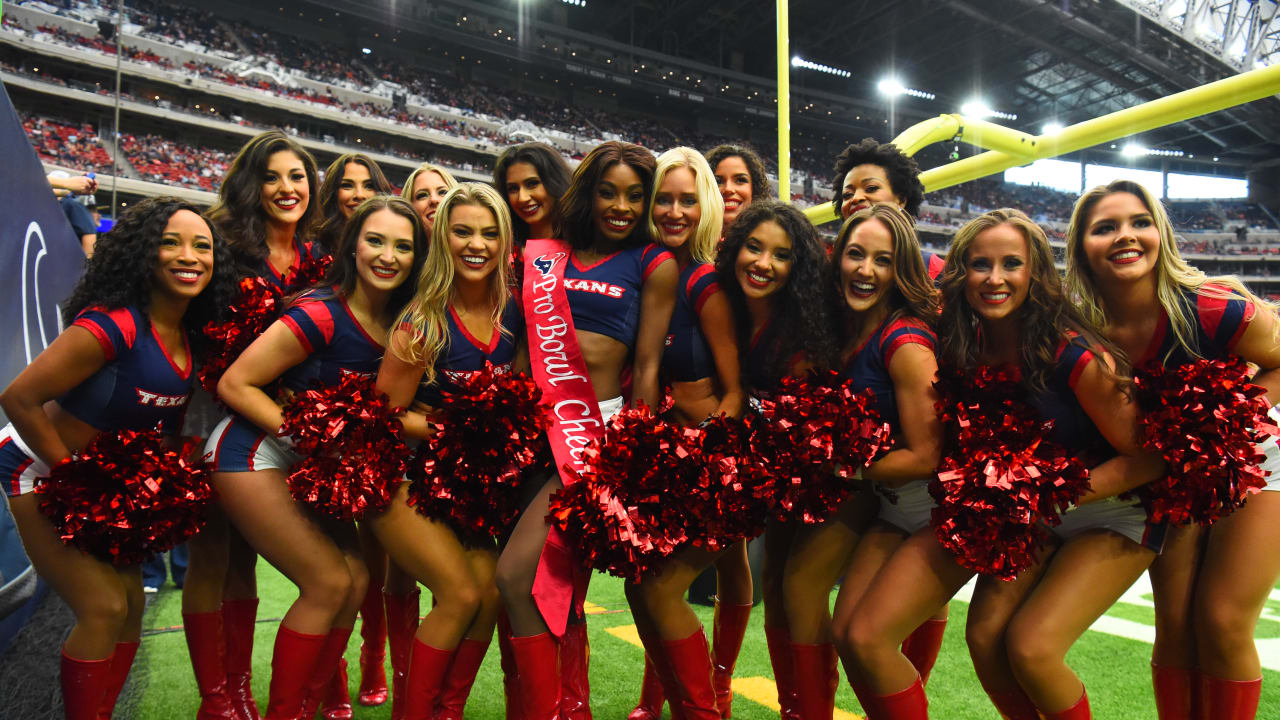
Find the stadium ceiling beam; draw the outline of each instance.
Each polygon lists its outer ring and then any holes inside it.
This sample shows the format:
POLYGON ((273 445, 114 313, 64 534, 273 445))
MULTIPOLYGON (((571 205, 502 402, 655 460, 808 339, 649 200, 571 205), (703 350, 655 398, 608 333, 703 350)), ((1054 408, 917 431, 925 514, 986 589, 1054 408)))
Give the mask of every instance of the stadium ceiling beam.
POLYGON ((1253 69, 1256 63, 1268 64, 1280 61, 1280 6, 1273 0, 1117 0, 1121 4, 1166 29, 1200 51, 1238 72, 1253 69))

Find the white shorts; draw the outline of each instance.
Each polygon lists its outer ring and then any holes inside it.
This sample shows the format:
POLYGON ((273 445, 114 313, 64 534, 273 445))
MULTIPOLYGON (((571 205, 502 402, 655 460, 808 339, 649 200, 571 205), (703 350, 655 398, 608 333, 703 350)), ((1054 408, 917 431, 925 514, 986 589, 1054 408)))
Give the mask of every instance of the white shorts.
POLYGON ((29 493, 34 489, 35 479, 49 476, 50 470, 46 463, 38 458, 23 441, 12 425, 8 424, 0 432, 0 478, 4 483, 6 496, 12 497, 29 493))
POLYGON ((233 415, 225 418, 214 428, 205 445, 205 454, 214 472, 250 472, 269 469, 289 470, 300 460, 300 456, 277 438, 272 437, 245 419, 233 415))
POLYGON ((892 490, 885 488, 879 483, 873 483, 873 489, 880 498, 877 519, 895 527, 911 535, 928 525, 931 521, 932 509, 937 505, 928 490, 930 478, 919 478, 907 482, 901 486, 892 490))
MULTIPOLYGON (((1267 473, 1265 477, 1266 485, 1262 490, 1280 492, 1280 437, 1271 436, 1257 445, 1256 449, 1262 453, 1265 459, 1260 463, 1260 469, 1267 473)), ((1280 426, 1280 406, 1273 406, 1268 414, 1274 423, 1280 426)))
POLYGON ((1167 532, 1167 523, 1148 524, 1146 512, 1137 500, 1123 500, 1113 497, 1090 504, 1072 508, 1062 515, 1062 523, 1052 529, 1054 534, 1065 540, 1091 530, 1108 530, 1121 535, 1144 547, 1160 552, 1167 532))
POLYGON ((624 398, 620 396, 607 400, 601 401, 597 404, 602 418, 602 422, 607 423, 624 408, 624 398))

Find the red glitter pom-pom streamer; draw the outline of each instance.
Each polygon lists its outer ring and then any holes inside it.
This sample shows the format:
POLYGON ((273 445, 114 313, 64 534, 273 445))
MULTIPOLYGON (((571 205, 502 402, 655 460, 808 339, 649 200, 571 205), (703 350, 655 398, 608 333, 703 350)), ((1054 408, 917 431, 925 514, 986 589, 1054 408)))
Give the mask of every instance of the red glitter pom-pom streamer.
POLYGON ((1137 490, 1152 522, 1169 521, 1177 525, 1192 523, 1210 524, 1230 514, 1267 483, 1259 464, 1265 458, 1257 449, 1257 444, 1280 432, 1268 416, 1269 404, 1263 388, 1250 382, 1247 364, 1237 357, 1225 360, 1200 359, 1171 369, 1152 362, 1134 371, 1135 396, 1142 410, 1142 445, 1149 451, 1161 454, 1168 466, 1167 474, 1137 490))
POLYGON ((542 464, 537 451, 545 445, 545 434, 549 421, 541 405, 542 393, 533 380, 524 374, 497 373, 489 366, 460 382, 458 389, 442 391, 443 402, 432 422, 435 432, 421 447, 410 464, 409 503, 425 516, 445 520, 466 535, 503 537, 509 531, 520 514, 520 490, 531 466, 542 464))
POLYGON ((210 322, 203 329, 203 333, 209 340, 209 350, 201 360, 198 377, 201 386, 215 398, 218 381, 229 366, 278 316, 282 308, 280 292, 273 285, 258 277, 245 277, 239 283, 240 295, 224 314, 225 320, 210 322))
POLYGON ((102 432, 77 454, 53 467, 49 477, 38 479, 35 488, 41 512, 49 518, 63 542, 117 566, 135 565, 188 539, 204 526, 206 505, 213 495, 204 463, 188 459, 195 448, 193 441, 174 447, 160 431, 137 431, 102 432))
POLYGON ((304 458, 291 469, 288 482, 293 497, 325 515, 344 520, 360 519, 367 514, 380 512, 386 508, 403 477, 409 454, 403 440, 403 428, 396 416, 398 410, 389 406, 385 395, 375 390, 372 380, 357 374, 347 374, 337 386, 300 392, 283 408, 284 422, 279 433, 293 438, 296 451, 304 458))
POLYGON ((889 426, 881 419, 868 394, 855 391, 850 381, 830 371, 812 374, 807 379, 784 378, 776 392, 760 401, 760 414, 748 416, 750 431, 748 462, 756 466, 753 472, 762 472, 773 478, 775 515, 782 522, 800 521, 807 524, 822 523, 852 493, 854 475, 892 445, 889 426))
POLYGON ((941 545, 953 553, 961 565, 982 574, 1011 579, 1035 562, 1040 548, 1048 538, 1048 526, 1059 524, 1066 508, 1088 490, 1088 471, 1079 460, 1046 438, 1053 421, 1040 421, 1021 398, 1022 391, 1015 375, 1009 369, 980 366, 968 375, 942 368, 937 386, 940 395, 939 410, 951 444, 929 489, 937 504, 932 513, 934 531, 941 545))
POLYGON ((332 256, 326 254, 314 257, 309 253, 303 253, 298 266, 290 270, 284 277, 283 284, 285 289, 283 295, 288 296, 320 284, 324 279, 333 261, 332 256))

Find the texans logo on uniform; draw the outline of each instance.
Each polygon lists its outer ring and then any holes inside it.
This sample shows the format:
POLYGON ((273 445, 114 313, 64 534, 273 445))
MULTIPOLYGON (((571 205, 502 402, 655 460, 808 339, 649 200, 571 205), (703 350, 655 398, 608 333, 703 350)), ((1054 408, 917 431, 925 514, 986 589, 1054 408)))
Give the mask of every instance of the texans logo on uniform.
POLYGON ((543 276, 550 275, 556 263, 565 257, 564 252, 557 252, 550 255, 541 255, 531 261, 534 266, 543 276))

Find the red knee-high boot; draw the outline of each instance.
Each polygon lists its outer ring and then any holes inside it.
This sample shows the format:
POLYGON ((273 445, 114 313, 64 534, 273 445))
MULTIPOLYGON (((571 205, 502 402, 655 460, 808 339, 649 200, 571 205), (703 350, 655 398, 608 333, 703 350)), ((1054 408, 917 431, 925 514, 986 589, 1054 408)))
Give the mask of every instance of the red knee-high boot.
POLYGON ((799 713, 804 720, 830 720, 834 712, 834 696, 838 684, 837 655, 833 644, 800 644, 792 643, 792 651, 794 682, 799 713))
POLYGON ((81 660, 70 657, 63 648, 61 659, 61 689, 66 720, 97 720, 103 697, 110 682, 113 657, 97 660, 81 660))
POLYGON ((326 720, 353 720, 353 709, 349 692, 348 664, 345 658, 339 658, 337 668, 324 690, 325 694, 321 715, 326 720))
POLYGON ((1158 720, 1195 720, 1195 690, 1197 682, 1195 670, 1162 666, 1153 661, 1151 665, 1153 686, 1158 720))
POLYGON ((412 645, 410 664, 405 686, 404 716, 406 720, 430 720, 440 697, 446 673, 454 657, 455 651, 438 649, 425 644, 415 638, 412 645))
POLYGON ((464 638, 453 655, 452 663, 447 670, 434 714, 434 720, 462 720, 464 709, 472 687, 489 646, 489 641, 464 638))
POLYGON ((637 705, 627 717, 627 720, 657 720, 661 717, 662 709, 665 703, 665 696, 662 683, 650 654, 646 650, 640 700, 637 705))
POLYGON ((716 694, 716 701, 722 718, 730 718, 733 698, 732 687, 732 676, 745 634, 753 604, 728 604, 717 602, 715 606, 712 653, 713 665, 713 682, 716 694))
POLYGON ((780 705, 780 715, 783 720, 801 720, 797 705, 789 628, 765 625, 765 634, 780 705))
POLYGON ((234 710, 237 720, 260 720, 258 707, 251 690, 252 660, 257 607, 259 602, 257 598, 224 600, 222 606, 227 688, 227 696, 234 710))
POLYGON ((296 720, 301 714, 309 683, 314 673, 321 652, 326 643, 327 635, 298 633, 281 624, 278 630, 273 651, 269 698, 265 720, 296 720))
POLYGON ((409 669, 415 635, 419 620, 419 601, 420 591, 416 589, 410 593, 402 595, 383 593, 386 609, 387 629, 393 673, 392 678, 392 699, 391 720, 404 720, 404 700, 406 689, 405 683, 409 669))
POLYGON ((589 663, 590 651, 585 620, 581 623, 569 624, 561 641, 561 687, 560 720, 592 720, 590 705, 589 663))
POLYGON ((901 651, 912 663, 921 677, 923 683, 927 685, 930 674, 936 662, 944 637, 947 620, 930 619, 921 624, 903 643, 901 651))
POLYGON ((1208 675, 1201 672, 1199 686, 1199 719, 1204 720, 1253 720, 1256 716, 1261 693, 1262 677, 1248 681, 1229 680, 1208 675))
POLYGON ((1017 690, 1000 693, 994 693, 988 692, 988 696, 994 706, 1006 720, 1040 720, 1040 714, 1033 703, 1022 690, 1017 690))
POLYGON ((140 645, 139 641, 117 643, 111 660, 110 675, 100 703, 98 716, 99 720, 110 720, 119 696, 127 679, 140 645))
POLYGON ((703 631, 700 627, 695 633, 681 640, 663 642, 664 653, 678 688, 672 695, 672 715, 683 720, 720 720, 721 715, 716 703, 715 692, 712 679, 713 671, 709 648, 703 631))
POLYGON ((526 720, 557 720, 559 716, 559 706, 561 697, 560 664, 560 645, 549 632, 533 636, 511 638, 512 648, 520 677, 520 703, 522 715, 526 720))
POLYGON ((520 702, 519 676, 511 644, 512 632, 506 612, 504 608, 499 614, 497 622, 497 631, 500 655, 500 663, 503 674, 503 682, 505 702, 505 720, 523 720, 520 702))
MULTIPOLYGON (((1080 698, 1073 706, 1057 712, 1042 712, 1043 717, 1047 720, 1092 720, 1092 716, 1086 689, 1082 688, 1082 693, 1080 698)), ((1224 717, 1215 714, 1215 718, 1224 717)))
POLYGON ((183 620, 185 634, 197 687, 201 697, 201 703, 197 713, 197 720, 236 720, 236 713, 227 692, 225 637, 223 612, 206 613, 183 613, 183 620))
POLYGON ((886 696, 872 697, 871 702, 872 707, 866 708, 868 712, 868 720, 928 720, 928 704, 922 681, 918 677, 915 682, 905 690, 886 696))
MULTIPOLYGON (((306 720, 312 720, 323 701, 331 691, 331 684, 343 661, 343 656, 353 628, 332 628, 325 637, 325 641, 315 659, 312 674, 307 684, 307 695, 304 703, 302 717, 306 720)), ((345 672, 342 679, 345 683, 345 672)))
POLYGON ((360 668, 361 676, 357 702, 366 706, 376 706, 385 703, 388 697, 388 690, 385 672, 385 659, 387 636, 387 624, 382 589, 371 584, 360 610, 360 630, 362 641, 360 655, 360 668))

